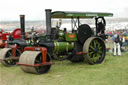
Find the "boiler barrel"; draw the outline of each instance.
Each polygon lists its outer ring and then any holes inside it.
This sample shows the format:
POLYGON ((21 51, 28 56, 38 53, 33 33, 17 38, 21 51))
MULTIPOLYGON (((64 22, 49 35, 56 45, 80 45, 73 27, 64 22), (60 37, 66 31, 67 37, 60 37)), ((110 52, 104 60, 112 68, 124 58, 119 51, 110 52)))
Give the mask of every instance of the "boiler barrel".
POLYGON ((74 45, 73 41, 72 43, 66 42, 54 42, 54 47, 55 45, 54 50, 54 52, 58 54, 61 54, 65 52, 71 52, 74 46, 74 45))

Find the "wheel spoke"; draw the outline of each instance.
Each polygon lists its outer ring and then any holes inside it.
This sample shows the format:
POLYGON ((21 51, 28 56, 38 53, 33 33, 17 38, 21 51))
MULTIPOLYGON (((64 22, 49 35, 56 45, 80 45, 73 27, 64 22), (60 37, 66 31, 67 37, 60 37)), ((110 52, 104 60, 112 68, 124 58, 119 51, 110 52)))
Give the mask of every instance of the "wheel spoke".
POLYGON ((94 48, 96 48, 97 42, 95 39, 93 42, 94 44, 94 48))
POLYGON ((95 57, 95 53, 92 53, 92 54, 91 58, 95 57))
POLYGON ((94 51, 94 48, 89 47, 89 51, 94 51))
POLYGON ((95 62, 99 60, 100 56, 101 55, 95 54, 94 53, 94 57, 92 59, 93 62, 95 62))
POLYGON ((91 52, 89 52, 90 55, 94 53, 92 50, 91 52))
POLYGON ((91 43, 89 47, 92 49, 94 49, 94 47, 92 43, 91 43))
POLYGON ((97 47, 100 48, 101 48, 101 44, 99 43, 97 43, 97 47))
POLYGON ((100 54, 102 54, 102 51, 100 50, 97 52, 100 54))

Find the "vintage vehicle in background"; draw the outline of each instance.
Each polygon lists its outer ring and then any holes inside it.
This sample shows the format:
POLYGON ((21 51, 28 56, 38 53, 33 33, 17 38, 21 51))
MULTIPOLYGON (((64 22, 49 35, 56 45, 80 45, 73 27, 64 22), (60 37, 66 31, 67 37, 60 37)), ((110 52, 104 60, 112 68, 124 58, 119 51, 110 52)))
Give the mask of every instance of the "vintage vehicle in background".
POLYGON ((7 37, 11 35, 14 39, 21 39, 21 29, 17 28, 11 33, 6 32, 5 34, 1 28, 0 35, 0 48, 4 48, 7 44, 7 37))

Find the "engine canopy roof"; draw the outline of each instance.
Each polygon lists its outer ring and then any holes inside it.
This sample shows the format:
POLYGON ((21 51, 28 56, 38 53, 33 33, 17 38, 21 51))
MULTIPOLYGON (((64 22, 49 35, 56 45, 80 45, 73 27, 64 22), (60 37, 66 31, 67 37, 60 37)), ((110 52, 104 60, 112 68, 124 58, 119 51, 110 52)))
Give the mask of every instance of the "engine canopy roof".
POLYGON ((112 17, 113 15, 113 13, 101 12, 81 12, 67 11, 55 11, 53 12, 52 13, 51 18, 66 18, 64 19, 69 18, 79 18, 77 17, 82 18, 88 18, 101 17, 112 17))

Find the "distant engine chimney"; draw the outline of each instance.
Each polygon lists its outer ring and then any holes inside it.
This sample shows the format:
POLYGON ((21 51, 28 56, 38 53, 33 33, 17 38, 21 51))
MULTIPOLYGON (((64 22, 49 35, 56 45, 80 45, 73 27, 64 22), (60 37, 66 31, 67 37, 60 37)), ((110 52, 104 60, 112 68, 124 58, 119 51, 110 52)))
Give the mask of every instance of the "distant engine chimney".
POLYGON ((25 39, 25 15, 20 15, 20 21, 21 33, 21 38, 24 39, 25 39))

